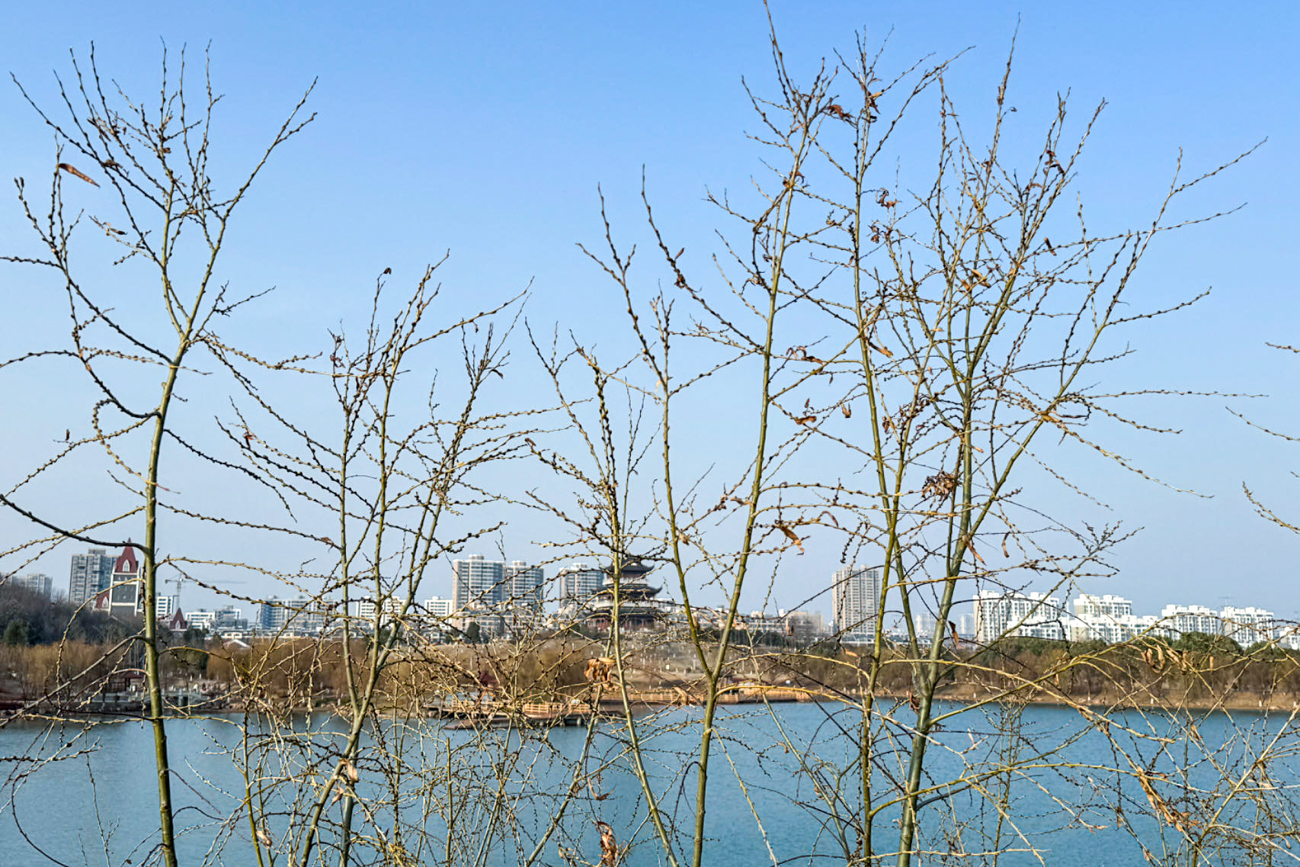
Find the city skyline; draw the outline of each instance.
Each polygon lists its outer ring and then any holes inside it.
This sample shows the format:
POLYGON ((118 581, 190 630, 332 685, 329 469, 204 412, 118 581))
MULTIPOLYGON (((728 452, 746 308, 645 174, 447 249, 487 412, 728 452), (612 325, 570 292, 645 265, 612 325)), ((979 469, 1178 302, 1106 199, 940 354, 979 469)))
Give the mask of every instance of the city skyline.
MULTIPOLYGON (((403 14, 343 10, 339 20, 309 24, 289 9, 247 25, 252 7, 237 2, 139 26, 139 13, 74 2, 64 27, 39 27, 34 8, 18 8, 0 41, 11 70, 37 100, 58 102, 50 68, 96 40, 98 58, 125 86, 154 92, 163 38, 173 50, 210 43, 231 162, 243 160, 318 73, 325 73, 309 105, 321 117, 268 172, 248 206, 227 277, 242 289, 281 288, 249 309, 250 342, 270 355, 318 352, 340 321, 365 312, 366 287, 387 267, 402 287, 449 248, 446 300, 457 311, 486 296, 506 298, 534 281, 526 317, 540 333, 570 323, 606 348, 623 309, 574 242, 590 246, 604 238, 597 185, 601 183, 616 239, 644 242, 641 177, 666 231, 686 245, 692 266, 710 261, 717 218, 704 190, 745 190, 760 163, 744 133, 753 127, 741 77, 761 94, 772 90, 766 16, 681 4, 670 17, 624 8, 566 14, 509 4, 474 16, 465 10, 403 14), (482 63, 506 39, 523 52, 502 66, 482 63), (447 117, 467 119, 454 136, 445 133, 447 117), (285 202, 301 203, 291 220, 281 211, 285 202)), ((1142 400, 1153 426, 1183 430, 1178 436, 1121 435, 1115 450, 1170 488, 1076 458, 1106 510, 1059 491, 1034 504, 1044 513, 1145 529, 1108 560, 1140 601, 1189 582, 1200 599, 1216 597, 1213 574, 1237 567, 1257 585, 1262 603, 1290 615, 1299 603, 1284 577, 1296 540, 1256 515, 1240 489, 1244 481, 1266 502, 1285 503, 1296 449, 1248 427, 1223 404, 1279 431, 1300 431, 1300 411, 1284 386, 1293 362, 1267 344, 1293 345, 1300 320, 1287 273, 1270 251, 1287 249, 1296 206, 1297 94, 1272 67, 1290 52, 1284 36, 1295 10, 1249 6, 1226 16, 1128 6, 1021 8, 994 3, 932 15, 907 4, 798 6, 776 1, 772 15, 793 70, 808 75, 832 49, 849 47, 859 24, 871 46, 890 34, 884 63, 896 70, 923 56, 956 57, 955 96, 974 109, 1001 73, 1013 34, 1017 37, 1012 92, 1019 122, 1055 111, 1056 94, 1070 88, 1079 112, 1108 99, 1078 183, 1103 226, 1115 225, 1124 206, 1140 212, 1166 187, 1181 148, 1190 173, 1222 163, 1268 136, 1268 144, 1203 195, 1188 216, 1249 207, 1159 247, 1141 286, 1152 307, 1215 288, 1206 300, 1138 334, 1116 385, 1275 396, 1142 400)), ((87 432, 82 383, 50 366, 35 380, 8 375, 0 384, 27 412, 0 464, 5 490, 50 456, 65 435, 87 432)), ((64 316, 39 307, 48 287, 29 272, 10 271, 4 344, 23 352, 60 338, 64 316)), ((12 86, 0 92, 10 174, 43 184, 54 164, 48 133, 12 86)), ((120 492, 106 471, 99 468, 67 479, 79 492, 24 490, 24 506, 51 517, 91 518, 120 492)), ((802 605, 801 584, 838 567, 842 547, 816 527, 801 559, 787 558, 774 577, 777 598, 802 605)), ((572 560, 544 547, 558 532, 534 514, 511 514, 499 544, 531 562, 572 560)), ((245 558, 287 574, 311 555, 289 540, 239 539, 245 558)), ((545 390, 545 382, 520 351, 501 383, 509 406, 545 390)), ((212 557, 232 547, 172 519, 170 550, 212 557)), ((131 281, 106 266, 92 275, 125 314, 141 314, 142 299, 131 281)), ((216 511, 238 515, 243 503, 188 465, 180 488, 207 490, 216 511)), ((729 443, 686 428, 701 473, 729 443)), ((31 563, 0 562, 0 570, 62 573, 64 550, 31 563)), ((102 190, 68 186, 71 205, 94 213, 107 204, 102 190)), ((0 211, 0 235, 24 238, 22 215, 11 199, 0 211)), ((750 410, 739 394, 707 407, 715 417, 740 417, 750 410)), ((30 529, 17 519, 0 527, 0 550, 30 529)), ((841 469, 827 461, 810 468, 830 479, 841 469)), ((216 602, 194 587, 197 605, 216 602)))

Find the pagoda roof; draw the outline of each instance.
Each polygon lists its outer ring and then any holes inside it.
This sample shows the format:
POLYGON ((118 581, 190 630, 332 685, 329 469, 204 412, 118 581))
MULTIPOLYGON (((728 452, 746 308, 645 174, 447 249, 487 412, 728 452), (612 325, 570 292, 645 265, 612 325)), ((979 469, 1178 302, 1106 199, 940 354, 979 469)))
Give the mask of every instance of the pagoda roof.
MULTIPOLYGON (((620 576, 626 580, 643 580, 655 567, 644 564, 639 558, 630 558, 621 565, 620 576)), ((613 577, 616 572, 612 563, 602 570, 607 576, 613 577)))

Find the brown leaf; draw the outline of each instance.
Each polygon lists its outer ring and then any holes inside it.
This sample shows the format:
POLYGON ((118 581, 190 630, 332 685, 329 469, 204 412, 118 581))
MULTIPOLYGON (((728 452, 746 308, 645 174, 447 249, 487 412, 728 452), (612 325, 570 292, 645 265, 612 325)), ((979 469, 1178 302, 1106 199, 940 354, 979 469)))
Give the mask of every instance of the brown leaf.
POLYGON ((595 824, 600 832, 601 859, 598 867, 616 867, 619 859, 618 846, 611 826, 605 822, 597 820, 595 824))
POLYGON ((846 418, 851 418, 852 412, 850 407, 847 403, 841 405, 841 410, 843 414, 846 418))
POLYGON ((100 185, 97 182, 87 175, 69 164, 65 163, 58 163, 57 168, 66 172, 88 183, 97 187, 100 185))
POLYGON ((382 275, 391 275, 392 273, 392 269, 391 267, 387 267, 383 270, 382 275))
POLYGON ((817 519, 818 523, 820 523, 823 516, 827 517, 835 527, 839 528, 840 526, 834 515, 828 510, 824 510, 818 514, 817 519))
POLYGON ((802 544, 802 540, 787 524, 779 523, 775 526, 800 549, 800 553, 804 553, 804 548, 802 544))
POLYGON ((806 416, 798 417, 794 419, 797 424, 804 425, 810 424, 816 421, 816 415, 808 415, 806 416))
POLYGON ((960 649, 961 645, 961 640, 958 633, 957 625, 952 620, 948 620, 948 624, 950 628, 953 644, 955 649, 960 649))

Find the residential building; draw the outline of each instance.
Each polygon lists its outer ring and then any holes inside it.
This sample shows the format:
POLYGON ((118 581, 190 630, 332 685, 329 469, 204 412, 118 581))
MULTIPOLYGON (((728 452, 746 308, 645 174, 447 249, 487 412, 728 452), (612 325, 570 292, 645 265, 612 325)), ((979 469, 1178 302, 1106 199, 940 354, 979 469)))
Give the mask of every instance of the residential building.
POLYGON ((1089 641, 1098 640, 1108 643, 1120 643, 1148 633, 1160 634, 1158 618, 1151 616, 1138 616, 1133 614, 1131 600, 1111 594, 1099 596, 1081 593, 1074 601, 1074 617, 1068 627, 1071 641, 1089 641))
POLYGON ((1278 635, 1276 615, 1271 611, 1253 607, 1242 608, 1227 606, 1219 613, 1224 635, 1234 640, 1244 649, 1261 642, 1273 641, 1278 635))
POLYGON ((779 611, 774 615, 756 611, 746 615, 737 616, 736 629, 750 633, 756 642, 761 637, 766 640, 773 638, 784 639, 787 635, 787 621, 784 611, 779 611))
POLYGON ((8 586, 25 590, 48 599, 52 597, 53 588, 51 576, 41 573, 31 573, 20 575, 9 575, 4 581, 8 586))
POLYGON ((206 631, 210 633, 214 633, 213 624, 215 621, 215 612, 210 610, 199 609, 191 612, 188 616, 189 623, 194 628, 206 631))
POLYGON ((323 631, 332 612, 329 603, 302 597, 283 600, 273 597, 260 604, 256 625, 257 630, 267 633, 282 633, 294 636, 306 636, 317 635, 323 631))
POLYGON ((501 636, 508 628, 512 631, 526 631, 535 627, 540 617, 544 576, 543 569, 518 560, 509 563, 487 560, 481 555, 473 555, 453 561, 453 588, 452 603, 458 629, 467 630, 476 622, 482 631, 501 636))
POLYGON ((980 645, 988 645, 1002 637, 1010 635, 1060 640, 1066 638, 1068 617, 1058 597, 1036 592, 1002 591, 981 590, 977 594, 975 600, 975 642, 980 645))
POLYGON ((1077 617, 1084 618, 1110 618, 1115 619, 1132 615, 1132 602, 1122 597, 1109 594, 1099 596, 1088 594, 1081 594, 1074 600, 1074 612, 1077 617))
POLYGON ((231 632, 244 632, 248 627, 248 622, 243 618, 241 609, 228 605, 216 610, 194 610, 187 615, 190 625, 213 634, 223 634, 231 632))
POLYGON ((161 620, 168 620, 177 609, 178 597, 174 595, 166 596, 155 596, 155 618, 161 620))
POLYGON ((975 616, 973 612, 958 615, 957 621, 959 636, 964 639, 973 640, 975 636, 975 616))
POLYGON ((451 616, 453 609, 453 600, 445 598, 436 597, 432 597, 423 603, 424 610, 430 618, 445 619, 451 616))
POLYGON ((801 645, 811 644, 824 638, 828 633, 822 611, 791 611, 785 615, 787 636, 796 644, 801 645))
POLYGON ((481 630, 497 635, 504 630, 497 612, 504 582, 505 563, 498 561, 488 561, 481 555, 475 554, 463 559, 453 560, 453 603, 457 616, 456 627, 466 632, 476 622, 481 630))
POLYGON ((558 587, 559 617, 564 620, 582 619, 590 610, 591 604, 602 585, 605 577, 604 571, 582 562, 576 562, 560 570, 556 577, 558 587))
POLYGON ((1187 633, 1194 632, 1215 635, 1223 635, 1223 622, 1218 612, 1205 606, 1195 605, 1167 605, 1162 609, 1160 617, 1160 632, 1175 639, 1187 633))
POLYGON ((541 624, 544 586, 544 570, 538 566, 529 566, 523 561, 515 560, 504 568, 503 597, 500 602, 503 617, 510 633, 519 633, 534 630, 541 624))
POLYGON ((110 555, 102 548, 90 548, 86 554, 72 554, 68 596, 68 600, 72 605, 80 606, 93 599, 100 593, 108 589, 111 583, 116 558, 110 555))
POLYGON ((836 631, 841 642, 852 644, 874 644, 876 622, 883 575, 883 566, 860 566, 852 565, 836 571, 832 578, 833 611, 836 631))

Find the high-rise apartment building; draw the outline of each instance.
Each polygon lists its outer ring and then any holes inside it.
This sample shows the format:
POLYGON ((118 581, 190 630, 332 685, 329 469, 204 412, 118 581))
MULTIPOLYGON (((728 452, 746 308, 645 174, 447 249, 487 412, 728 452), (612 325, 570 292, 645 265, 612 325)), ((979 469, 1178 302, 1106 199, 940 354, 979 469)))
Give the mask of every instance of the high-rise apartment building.
POLYGON ((260 603, 256 623, 258 630, 268 633, 283 633, 295 636, 308 636, 320 634, 324 630, 330 613, 330 603, 302 597, 284 600, 274 597, 260 603))
POLYGON ((478 623, 480 630, 499 635, 507 629, 522 630, 534 627, 541 611, 544 572, 541 567, 529 566, 523 561, 488 561, 481 555, 473 555, 453 561, 453 592, 452 601, 458 628, 467 631, 472 623, 478 623))
POLYGON ((1068 625, 1068 633, 1071 641, 1089 641, 1098 640, 1108 643, 1120 643, 1148 633, 1159 634, 1157 618, 1153 616, 1139 616, 1133 614, 1131 600, 1111 594, 1101 595, 1081 594, 1073 601, 1074 617, 1068 625))
POLYGON ((116 559, 101 548, 90 548, 86 554, 72 554, 68 596, 68 600, 71 604, 79 606, 95 598, 97 594, 109 588, 116 559))
POLYGON ((869 644, 875 641, 875 630, 884 566, 861 567, 854 565, 836 571, 833 575, 833 611, 837 633, 842 643, 869 644))
POLYGON ((559 611, 561 618, 568 620, 583 617, 590 609, 592 601, 601 588, 605 575, 603 570, 581 562, 576 562, 562 569, 557 573, 559 611))
POLYGON ((1116 619, 1132 615, 1132 602, 1125 598, 1109 594, 1102 595, 1080 594, 1073 603, 1075 616, 1082 618, 1112 618, 1116 619))
POLYGON ((11 587, 21 589, 41 596, 47 599, 51 598, 53 590, 52 579, 49 575, 41 573, 30 573, 21 575, 10 575, 3 578, 3 583, 11 587))
POLYGON ((1161 631, 1175 639, 1186 633, 1195 632, 1213 635, 1224 635, 1223 621, 1218 612, 1205 606, 1195 605, 1175 605, 1165 605, 1160 614, 1161 631))
POLYGON ((981 645, 987 645, 1004 636, 1013 635, 1061 640, 1066 638, 1068 617, 1058 597, 1035 592, 1001 591, 978 591, 975 601, 975 641, 981 645))
POLYGON ((1223 634, 1234 640, 1244 649, 1258 643, 1275 640, 1278 633, 1276 616, 1274 612, 1254 607, 1243 608, 1227 606, 1220 612, 1223 634))
POLYGON ((527 565, 524 561, 515 560, 504 568, 504 576, 509 583, 504 588, 503 603, 512 608, 524 608, 536 611, 541 609, 543 597, 544 570, 540 567, 527 565))
POLYGON ((178 597, 174 595, 160 595, 155 597, 155 612, 156 619, 165 621, 173 615, 177 608, 178 597))

